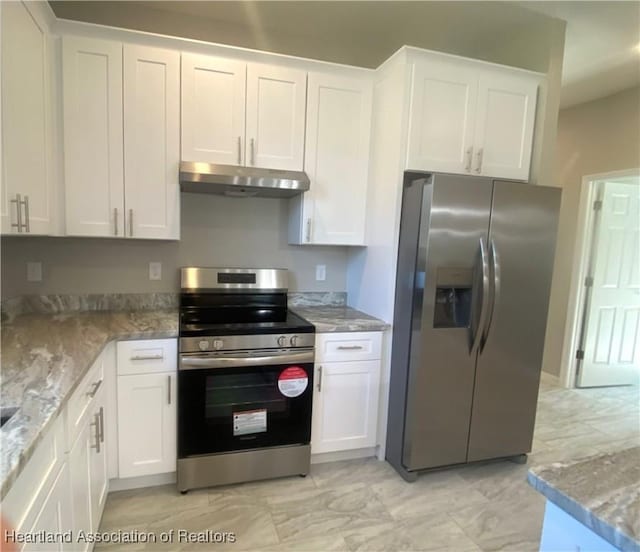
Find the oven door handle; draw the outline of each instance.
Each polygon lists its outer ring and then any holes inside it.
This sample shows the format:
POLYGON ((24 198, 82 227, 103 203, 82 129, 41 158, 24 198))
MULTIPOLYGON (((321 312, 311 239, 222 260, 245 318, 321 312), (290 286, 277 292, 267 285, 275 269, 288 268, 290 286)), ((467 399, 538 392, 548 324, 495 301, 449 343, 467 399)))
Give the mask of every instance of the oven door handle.
POLYGON ((293 352, 275 353, 264 356, 226 356, 180 355, 179 369, 184 370, 222 368, 230 368, 252 366, 285 364, 294 363, 312 363, 314 360, 314 351, 305 351, 303 352, 293 352))

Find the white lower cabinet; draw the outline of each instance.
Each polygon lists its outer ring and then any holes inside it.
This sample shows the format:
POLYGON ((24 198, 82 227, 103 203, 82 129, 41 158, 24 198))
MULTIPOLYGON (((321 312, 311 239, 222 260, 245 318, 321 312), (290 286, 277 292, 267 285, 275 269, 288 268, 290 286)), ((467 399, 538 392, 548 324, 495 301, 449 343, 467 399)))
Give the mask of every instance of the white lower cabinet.
MULTIPOLYGON (((41 533, 47 535, 60 535, 72 529, 71 506, 71 498, 69 492, 69 466, 64 463, 55 480, 41 508, 29 533, 34 534, 41 533)), ((41 551, 51 552, 68 549, 68 544, 59 542, 55 543, 28 543, 22 548, 22 552, 41 551)))
POLYGON ((316 340, 316 366, 312 424, 311 452, 315 454, 373 447, 377 444, 377 426, 379 395, 381 332, 352 333, 318 334, 316 340))
POLYGON ((146 476, 176 471, 176 426, 177 422, 176 397, 177 388, 176 375, 177 354, 176 349, 176 339, 168 340, 129 341, 118 343, 117 353, 118 363, 117 393, 118 415, 118 472, 120 478, 146 476))
MULTIPOLYGON (((68 454, 68 463, 71 474, 71 507, 73 523, 73 534, 77 536, 81 532, 87 533, 92 531, 92 507, 90 471, 91 441, 92 427, 87 420, 76 441, 68 454)), ((75 550, 89 550, 89 543, 77 544, 72 545, 75 550)))

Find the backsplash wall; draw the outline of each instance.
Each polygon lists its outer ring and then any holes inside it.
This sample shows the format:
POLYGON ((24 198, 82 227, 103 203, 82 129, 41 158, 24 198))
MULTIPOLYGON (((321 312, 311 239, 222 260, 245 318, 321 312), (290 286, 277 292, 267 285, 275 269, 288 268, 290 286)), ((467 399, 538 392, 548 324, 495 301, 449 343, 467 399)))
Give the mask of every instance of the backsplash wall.
POLYGON ((94 238, 46 237, 3 237, 1 241, 1 294, 3 299, 25 294, 133 293, 177 291, 179 286, 178 269, 182 266, 278 267, 290 269, 289 288, 294 291, 345 291, 348 248, 321 246, 291 246, 287 244, 288 200, 266 198, 234 198, 197 194, 183 194, 181 200, 181 238, 180 242, 94 238), (42 262, 43 280, 39 282, 26 282, 26 262, 37 261, 42 262), (162 262, 162 280, 153 282, 148 279, 148 262, 162 262), (326 264, 326 281, 315 281, 316 264, 326 264))

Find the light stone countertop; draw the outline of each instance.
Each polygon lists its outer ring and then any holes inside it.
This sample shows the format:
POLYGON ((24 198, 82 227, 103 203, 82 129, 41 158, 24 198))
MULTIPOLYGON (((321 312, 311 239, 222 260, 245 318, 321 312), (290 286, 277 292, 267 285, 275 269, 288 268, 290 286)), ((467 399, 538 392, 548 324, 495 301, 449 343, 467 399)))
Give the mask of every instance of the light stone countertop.
MULTIPOLYGON (((172 338, 178 336, 178 312, 176 308, 158 310, 120 311, 77 311, 48 314, 22 314, 4 322, 1 330, 0 407, 19 407, 18 411, 0 430, 0 497, 4 497, 30 457, 46 431, 61 412, 68 399, 108 342, 116 340, 172 338)), ((382 331, 390 327, 385 322, 345 306, 292 306, 292 310, 315 325, 317 332, 339 332, 382 331)))
POLYGON ((314 306, 310 307, 292 306, 291 310, 314 325, 317 333, 338 332, 353 332, 384 331, 390 326, 383 321, 352 308, 344 306, 314 306))
POLYGON ((533 468, 528 471, 528 482, 548 499, 605 540, 622 551, 640 551, 640 447, 633 447, 625 450, 533 468))
POLYGON ((0 407, 19 407, 18 411, 0 430, 0 497, 4 497, 32 454, 45 432, 61 412, 68 399, 108 342, 115 340, 165 338, 178 337, 178 313, 175 309, 128 312, 73 312, 58 314, 29 314, 16 317, 12 322, 2 324, 1 345, 2 356, 0 370, 1 381, 0 407))

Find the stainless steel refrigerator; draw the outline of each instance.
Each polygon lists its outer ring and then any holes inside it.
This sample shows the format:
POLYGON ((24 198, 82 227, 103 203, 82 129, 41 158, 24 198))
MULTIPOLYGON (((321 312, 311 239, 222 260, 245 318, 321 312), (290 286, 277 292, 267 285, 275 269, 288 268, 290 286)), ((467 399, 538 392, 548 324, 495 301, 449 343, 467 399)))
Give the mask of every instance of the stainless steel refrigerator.
POLYGON ((403 190, 397 271, 386 456, 388 460, 407 481, 415 480, 419 470, 496 458, 513 457, 523 461, 531 450, 560 202, 560 189, 481 177, 435 174, 405 173, 403 190))

